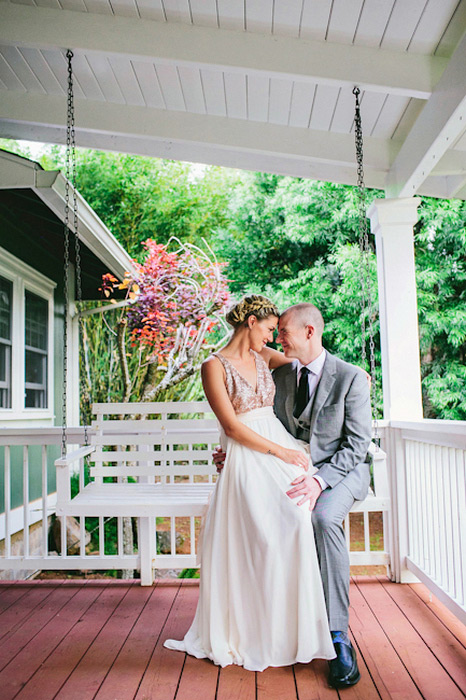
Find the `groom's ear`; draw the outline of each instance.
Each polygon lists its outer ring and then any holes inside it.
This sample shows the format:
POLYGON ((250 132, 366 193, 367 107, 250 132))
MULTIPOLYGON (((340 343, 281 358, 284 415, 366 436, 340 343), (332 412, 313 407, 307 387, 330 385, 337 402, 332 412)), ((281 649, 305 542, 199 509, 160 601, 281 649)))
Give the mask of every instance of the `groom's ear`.
POLYGON ((311 325, 307 325, 306 328, 307 333, 307 337, 308 339, 312 337, 315 333, 315 328, 311 325))

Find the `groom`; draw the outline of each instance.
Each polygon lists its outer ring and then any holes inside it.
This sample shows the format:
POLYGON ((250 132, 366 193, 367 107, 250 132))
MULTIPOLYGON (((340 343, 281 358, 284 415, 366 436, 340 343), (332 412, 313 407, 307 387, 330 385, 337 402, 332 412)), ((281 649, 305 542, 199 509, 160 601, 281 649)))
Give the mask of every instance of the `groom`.
POLYGON ((275 370, 274 377, 276 388, 274 411, 287 430, 296 437, 310 443, 311 459, 318 472, 297 478, 287 494, 300 505, 307 503, 312 511, 315 536, 331 632, 337 657, 330 662, 329 684, 335 687, 344 687, 356 684, 360 679, 355 652, 348 637, 349 597, 349 582, 350 578, 349 557, 343 527, 343 521, 356 500, 363 500, 367 494, 370 479, 369 466, 365 460, 371 437, 371 412, 368 382, 362 370, 339 359, 327 352, 322 346, 323 319, 319 310, 312 304, 302 303, 289 308, 280 316, 278 339, 286 356, 294 361, 275 370))

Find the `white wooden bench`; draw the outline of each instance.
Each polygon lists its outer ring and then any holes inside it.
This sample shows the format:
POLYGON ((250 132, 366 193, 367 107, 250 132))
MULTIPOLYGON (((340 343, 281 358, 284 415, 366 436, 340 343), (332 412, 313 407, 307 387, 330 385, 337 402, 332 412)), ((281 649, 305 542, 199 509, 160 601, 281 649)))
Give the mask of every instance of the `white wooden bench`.
MULTIPOLYGON (((218 424, 207 402, 162 402, 164 403, 93 404, 93 412, 96 417, 92 424, 91 444, 57 460, 57 515, 81 517, 138 517, 138 547, 142 585, 152 585, 154 568, 196 567, 195 536, 195 517, 201 516, 215 485, 216 470, 212 462, 212 452, 219 440, 218 424), (175 517, 190 517, 191 553, 183 556, 175 554, 175 517), (158 517, 171 517, 171 555, 156 553, 156 521, 158 517), (84 486, 82 478, 80 492, 71 499, 70 480, 73 469, 84 457, 89 459, 91 482, 84 486), (127 477, 133 477, 134 482, 128 484, 127 477), (112 477, 112 482, 103 480, 107 477, 112 477)), ((376 494, 371 494, 364 502, 356 504, 353 510, 364 513, 365 525, 368 533, 368 512, 389 510, 385 452, 374 452, 373 459, 376 494)), ((352 563, 368 563, 367 558, 355 556, 352 563)), ((349 538, 349 522, 346 531, 349 538)), ((370 549, 366 540, 366 551, 370 549)), ((354 552, 359 556, 365 552, 354 552)))

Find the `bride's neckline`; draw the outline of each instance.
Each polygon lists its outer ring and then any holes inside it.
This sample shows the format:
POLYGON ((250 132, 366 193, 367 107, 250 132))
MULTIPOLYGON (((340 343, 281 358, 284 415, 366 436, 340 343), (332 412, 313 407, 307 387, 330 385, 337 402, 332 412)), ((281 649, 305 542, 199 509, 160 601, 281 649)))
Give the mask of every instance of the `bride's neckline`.
POLYGON ((256 395, 258 390, 259 376, 257 364, 257 355, 251 348, 249 351, 252 355, 254 359, 256 374, 256 384, 255 388, 239 371, 231 361, 226 356, 219 352, 215 353, 221 356, 233 369, 240 378, 249 386, 256 395))

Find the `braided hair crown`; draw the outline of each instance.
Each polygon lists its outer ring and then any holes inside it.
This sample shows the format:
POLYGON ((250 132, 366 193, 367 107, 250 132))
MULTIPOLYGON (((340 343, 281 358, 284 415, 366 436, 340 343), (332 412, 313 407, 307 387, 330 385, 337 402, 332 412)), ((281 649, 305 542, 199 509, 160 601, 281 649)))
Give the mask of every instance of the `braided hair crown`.
POLYGON ((235 329, 247 321, 249 316, 254 315, 258 320, 262 320, 272 316, 280 317, 279 311, 275 304, 269 299, 260 295, 251 295, 244 298, 239 302, 229 309, 226 315, 226 321, 235 329))

